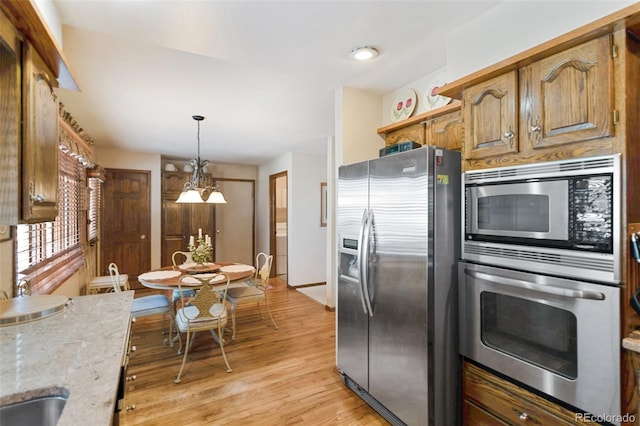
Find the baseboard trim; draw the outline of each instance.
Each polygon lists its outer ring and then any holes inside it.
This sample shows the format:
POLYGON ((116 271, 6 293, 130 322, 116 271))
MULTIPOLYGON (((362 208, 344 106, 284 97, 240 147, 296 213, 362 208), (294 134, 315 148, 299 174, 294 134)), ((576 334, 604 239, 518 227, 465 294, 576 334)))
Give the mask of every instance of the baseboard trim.
POLYGON ((301 285, 293 286, 289 284, 287 284, 287 288, 294 289, 302 288, 306 287, 310 287, 322 285, 326 285, 326 282, 319 282, 315 283, 303 284, 301 285))

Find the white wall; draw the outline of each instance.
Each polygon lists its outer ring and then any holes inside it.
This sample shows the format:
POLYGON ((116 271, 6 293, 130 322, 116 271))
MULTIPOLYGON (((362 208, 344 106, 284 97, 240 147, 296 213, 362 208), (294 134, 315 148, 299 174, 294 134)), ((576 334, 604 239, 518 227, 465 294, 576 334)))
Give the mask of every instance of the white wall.
POLYGON ((288 235, 289 285, 294 286, 322 282, 326 282, 326 243, 327 227, 320 227, 321 195, 321 182, 326 182, 326 156, 297 153, 293 153, 291 175, 289 181, 289 231, 288 235))
POLYGON ((454 80, 517 54, 635 3, 635 1, 626 1, 611 0, 607 1, 505 1, 474 20, 447 35, 447 76, 454 80))
POLYGON ((463 26, 458 28, 447 35, 446 66, 383 96, 382 105, 383 125, 391 124, 390 111, 396 93, 406 88, 414 89, 419 99, 414 115, 426 111, 425 102, 421 102, 435 77, 444 73, 447 83, 463 77, 534 47, 619 10, 636 2, 611 0, 605 1, 505 1, 463 26))
POLYGON ((287 244, 288 248, 288 285, 296 286, 326 281, 326 238, 327 228, 320 227, 320 183, 326 181, 326 158, 322 156, 290 152, 259 166, 256 203, 257 207, 257 250, 269 252, 269 176, 287 171, 288 201, 289 208, 287 244))

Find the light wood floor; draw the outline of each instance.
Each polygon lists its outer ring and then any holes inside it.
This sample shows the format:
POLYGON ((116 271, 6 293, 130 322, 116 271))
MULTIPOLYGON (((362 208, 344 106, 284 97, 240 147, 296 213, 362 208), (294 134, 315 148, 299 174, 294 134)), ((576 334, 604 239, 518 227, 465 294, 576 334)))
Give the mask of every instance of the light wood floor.
MULTIPOLYGON (((287 289, 284 282, 274 278, 270 294, 270 306, 280 329, 274 330, 268 316, 261 320, 254 304, 240 306, 237 315, 237 334, 235 342, 230 340, 230 333, 225 334, 226 340, 225 349, 232 372, 226 373, 220 351, 210 334, 202 333, 197 336, 180 384, 173 384, 183 358, 177 355, 177 345, 173 348, 163 346, 160 316, 138 319, 132 328, 132 342, 137 348, 130 361, 128 375, 136 374, 136 381, 129 382, 124 405, 135 404, 136 410, 120 413, 120 426, 143 425, 378 425, 389 425, 386 421, 344 385, 335 369, 335 313, 327 311, 323 305, 292 289, 287 289)), ((148 290, 137 291, 138 295, 149 294, 148 290)))

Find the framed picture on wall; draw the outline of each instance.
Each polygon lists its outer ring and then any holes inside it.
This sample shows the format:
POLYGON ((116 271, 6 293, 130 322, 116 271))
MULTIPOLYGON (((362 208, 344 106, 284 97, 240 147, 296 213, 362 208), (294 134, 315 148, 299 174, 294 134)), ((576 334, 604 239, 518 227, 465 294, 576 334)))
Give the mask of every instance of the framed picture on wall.
POLYGON ((320 198, 321 202, 320 204, 321 208, 320 213, 320 227, 327 227, 327 183, 322 181, 320 189, 320 198))
POLYGON ((5 241, 11 239, 11 226, 7 225, 0 225, 0 242, 5 241))

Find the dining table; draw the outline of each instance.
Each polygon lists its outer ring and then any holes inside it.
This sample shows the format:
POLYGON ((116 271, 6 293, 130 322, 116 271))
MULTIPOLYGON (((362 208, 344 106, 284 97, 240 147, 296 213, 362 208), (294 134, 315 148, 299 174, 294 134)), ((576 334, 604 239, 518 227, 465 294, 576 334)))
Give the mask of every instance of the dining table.
POLYGON ((176 290, 180 287, 184 289, 191 287, 196 288, 201 286, 207 282, 214 284, 219 283, 221 287, 224 285, 224 277, 221 273, 228 274, 230 282, 229 288, 246 285, 244 281, 254 275, 256 268, 252 265, 234 262, 215 261, 206 263, 199 265, 193 262, 189 262, 179 265, 167 266, 138 275, 139 282, 145 287, 153 289, 169 291, 176 290))

